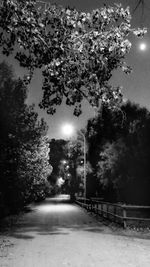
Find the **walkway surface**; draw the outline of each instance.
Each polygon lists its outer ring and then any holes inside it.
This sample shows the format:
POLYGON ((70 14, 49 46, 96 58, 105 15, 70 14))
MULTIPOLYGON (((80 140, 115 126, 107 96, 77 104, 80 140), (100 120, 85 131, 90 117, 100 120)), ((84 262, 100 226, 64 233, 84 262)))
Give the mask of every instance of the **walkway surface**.
POLYGON ((83 267, 150 267, 150 240, 141 238, 126 236, 122 230, 114 230, 108 225, 104 225, 103 221, 99 222, 95 218, 79 207, 65 202, 58 198, 53 199, 48 199, 40 204, 32 206, 30 211, 29 211, 21 217, 13 231, 9 232, 7 238, 7 242, 9 239, 9 245, 5 247, 1 253, 0 262, 0 267, 83 267))

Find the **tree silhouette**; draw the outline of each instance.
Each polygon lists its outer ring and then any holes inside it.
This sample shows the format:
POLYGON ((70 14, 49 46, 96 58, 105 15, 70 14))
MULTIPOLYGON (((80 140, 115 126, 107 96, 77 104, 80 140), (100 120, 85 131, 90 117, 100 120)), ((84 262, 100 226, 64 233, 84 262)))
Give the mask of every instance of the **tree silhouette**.
POLYGON ((78 10, 48 4, 42 8, 38 8, 37 2, 34 0, 27 1, 3 0, 0 7, 0 46, 3 54, 7 56, 15 53, 15 57, 19 62, 21 66, 28 69, 29 73, 24 81, 30 82, 36 68, 42 68, 43 78, 43 98, 39 106, 46 110, 48 114, 52 114, 56 111, 56 107, 61 104, 64 98, 67 105, 74 106, 74 115, 79 116, 82 110, 82 101, 86 98, 91 105, 95 107, 99 107, 99 101, 107 103, 112 107, 119 105, 122 99, 122 94, 119 87, 112 87, 108 82, 114 69, 120 68, 126 73, 130 73, 131 69, 124 61, 125 57, 130 51, 131 44, 127 37, 132 33, 140 37, 146 32, 146 29, 131 29, 131 16, 128 8, 124 9, 121 5, 105 6, 87 13, 76 11, 78 10))
POLYGON ((47 126, 43 119, 38 122, 38 115, 34 110, 34 106, 27 106, 25 102, 27 95, 27 89, 20 79, 14 79, 12 69, 4 63, 0 63, 0 120, 0 170, 1 168, 0 177, 0 205, 2 209, 1 216, 9 211, 15 211, 23 206, 27 203, 45 196, 45 190, 47 186, 47 177, 51 171, 51 167, 48 162, 49 152, 49 144, 46 136, 47 130, 47 126))

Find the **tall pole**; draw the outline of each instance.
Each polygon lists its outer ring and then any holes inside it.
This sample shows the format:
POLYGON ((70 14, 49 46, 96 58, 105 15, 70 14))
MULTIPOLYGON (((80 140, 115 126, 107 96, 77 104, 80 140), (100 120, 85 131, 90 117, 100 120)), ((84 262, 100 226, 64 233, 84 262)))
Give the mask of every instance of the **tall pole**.
POLYGON ((85 135, 81 132, 80 132, 83 137, 84 143, 84 197, 85 199, 87 194, 86 189, 86 140, 85 135))

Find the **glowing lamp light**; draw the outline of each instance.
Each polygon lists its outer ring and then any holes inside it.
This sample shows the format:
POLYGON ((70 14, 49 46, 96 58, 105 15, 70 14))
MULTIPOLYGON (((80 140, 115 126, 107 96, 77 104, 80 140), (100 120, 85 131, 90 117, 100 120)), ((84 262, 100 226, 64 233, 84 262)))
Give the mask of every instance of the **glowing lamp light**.
POLYGON ((139 49, 142 51, 144 51, 148 48, 147 47, 146 43, 142 43, 139 45, 139 49))
POLYGON ((67 123, 63 125, 62 128, 62 132, 64 135, 69 137, 73 134, 74 130, 73 126, 71 124, 67 123))

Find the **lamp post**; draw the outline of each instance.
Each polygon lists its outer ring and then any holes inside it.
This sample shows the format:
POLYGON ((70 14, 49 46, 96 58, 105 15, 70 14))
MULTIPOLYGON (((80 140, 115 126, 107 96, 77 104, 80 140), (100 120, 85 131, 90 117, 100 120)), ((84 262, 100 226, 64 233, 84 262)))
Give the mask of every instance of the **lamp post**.
POLYGON ((86 198, 86 140, 85 135, 81 132, 79 133, 82 135, 84 143, 84 198, 86 198))
MULTIPOLYGON (((86 187, 86 139, 85 135, 81 132, 80 133, 83 138, 84 150, 84 197, 85 199, 87 194, 86 187)), ((74 130, 74 128, 71 124, 67 123, 68 124, 65 124, 62 126, 62 130, 63 134, 69 137, 73 134, 74 130)))

